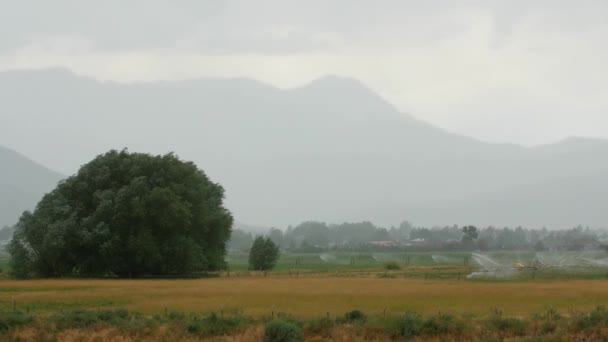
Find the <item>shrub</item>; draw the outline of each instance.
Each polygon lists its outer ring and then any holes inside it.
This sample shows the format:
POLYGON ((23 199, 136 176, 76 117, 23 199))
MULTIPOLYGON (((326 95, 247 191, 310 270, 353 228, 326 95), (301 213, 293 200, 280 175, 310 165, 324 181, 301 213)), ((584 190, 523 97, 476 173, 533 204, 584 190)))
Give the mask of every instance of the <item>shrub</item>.
POLYGON ((394 262, 388 262, 384 264, 384 268, 387 270, 397 270, 401 269, 401 268, 398 263, 394 262))
POLYGON ((265 329, 264 342, 298 342, 303 341, 303 334, 301 328, 297 325, 280 319, 276 319, 266 323, 265 329))
POLYGON ((345 314, 345 318, 346 322, 350 323, 359 322, 363 322, 366 320, 366 316, 362 311, 358 310, 355 310, 348 312, 345 314))
POLYGON ((464 329, 464 325, 453 316, 451 315, 440 315, 431 317, 424 322, 421 328, 421 333, 429 335, 441 335, 450 333, 451 334, 458 334, 462 333, 464 329))
POLYGON ((14 327, 21 326, 29 323, 33 321, 33 317, 28 314, 23 313, 19 311, 4 313, 0 314, 0 331, 5 331, 10 329, 14 327))
POLYGON ((406 338, 414 337, 420 334, 423 326, 423 321, 421 317, 417 313, 411 312, 407 312, 402 321, 401 328, 401 335, 406 338))
POLYGON ((89 327, 94 325, 98 322, 98 318, 97 313, 89 311, 77 310, 62 313, 53 315, 50 320, 54 321, 60 328, 82 328, 89 327))
POLYGON ((51 321, 53 321, 57 324, 59 328, 84 328, 103 323, 119 327, 127 327, 131 321, 129 311, 122 309, 115 310, 91 311, 79 310, 69 311, 51 316, 51 321))
POLYGON ((120 323, 129 319, 129 313, 127 310, 121 309, 117 309, 119 310, 107 310, 98 312, 97 315, 98 320, 114 324, 120 323))
POLYGON ((549 321, 551 322, 544 322, 541 328, 541 332, 544 334, 549 334, 555 332, 557 329, 557 325, 555 322, 549 321))
POLYGON ((519 319, 513 318, 503 318, 496 316, 491 318, 488 322, 488 327, 492 328, 501 332, 509 332, 520 336, 525 334, 526 324, 525 322, 519 319))
POLYGON ((170 311, 172 312, 169 312, 168 316, 167 316, 169 320, 174 321, 183 321, 186 317, 186 315, 182 312, 174 311, 170 311))
POLYGON ((584 314, 582 315, 576 316, 574 320, 575 326, 578 330, 582 330, 589 329, 602 325, 608 324, 608 311, 603 306, 599 306, 593 311, 588 314, 584 314))
POLYGON ((186 326, 186 328, 189 333, 201 336, 214 336, 227 334, 231 331, 236 329, 242 325, 244 321, 244 318, 240 316, 235 316, 227 318, 220 317, 215 313, 211 313, 209 316, 203 319, 190 321, 186 326))
POLYGON ((319 318, 317 319, 313 319, 306 322, 305 327, 306 330, 312 332, 310 333, 319 334, 329 331, 334 325, 333 321, 327 318, 319 318))

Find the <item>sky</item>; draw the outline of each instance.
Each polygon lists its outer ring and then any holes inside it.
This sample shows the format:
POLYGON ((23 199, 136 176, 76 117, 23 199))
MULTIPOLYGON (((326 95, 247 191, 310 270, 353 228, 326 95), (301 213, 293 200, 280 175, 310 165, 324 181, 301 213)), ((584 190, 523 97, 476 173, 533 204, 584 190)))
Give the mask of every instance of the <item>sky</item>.
POLYGON ((608 137, 608 19, 608 1, 515 0, 495 1, 316 0, 300 1, 130 0, 83 1, 78 0, 32 1, 0 0, 0 70, 66 67, 81 75, 120 82, 140 82, 211 77, 241 77, 252 78, 282 88, 296 87, 328 74, 357 78, 406 113, 450 131, 492 142, 510 142, 525 145, 548 144, 571 136, 608 137))

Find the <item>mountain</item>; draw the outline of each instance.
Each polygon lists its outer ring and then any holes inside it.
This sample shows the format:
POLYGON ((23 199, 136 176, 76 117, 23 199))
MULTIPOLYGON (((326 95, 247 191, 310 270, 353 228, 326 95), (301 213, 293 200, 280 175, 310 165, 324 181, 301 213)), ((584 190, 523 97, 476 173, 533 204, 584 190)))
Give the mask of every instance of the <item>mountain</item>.
POLYGON ((52 190, 59 180, 63 178, 60 174, 50 170, 5 147, 0 146, 0 192, 0 230, 3 226, 15 224, 23 211, 34 209, 36 204, 46 192, 52 190))
POLYGON ((249 79, 202 79, 174 82, 120 84, 92 80, 61 69, 0 72, 0 140, 48 166, 66 173, 74 173, 81 164, 112 148, 155 153, 174 151, 182 158, 196 162, 212 178, 226 187, 227 204, 239 221, 261 226, 283 226, 310 219, 337 222, 349 220, 368 220, 383 224, 396 224, 405 218, 419 224, 531 225, 558 228, 582 224, 605 226, 608 221, 608 211, 599 208, 606 193, 603 177, 608 169, 608 141, 574 138, 552 145, 530 148, 507 144, 491 144, 444 131, 400 111, 356 80, 333 76, 325 77, 298 88, 282 90, 249 79))

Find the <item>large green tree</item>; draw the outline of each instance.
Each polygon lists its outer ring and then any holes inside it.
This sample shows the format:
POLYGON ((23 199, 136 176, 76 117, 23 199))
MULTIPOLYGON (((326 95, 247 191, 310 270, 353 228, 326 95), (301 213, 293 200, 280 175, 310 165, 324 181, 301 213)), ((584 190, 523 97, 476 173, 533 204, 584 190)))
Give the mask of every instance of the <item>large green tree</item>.
POLYGON ((230 213, 223 205, 224 192, 221 186, 210 181, 205 174, 192 163, 182 161, 172 154, 157 156, 124 151, 109 151, 80 168, 77 174, 66 179, 40 201, 33 213, 25 212, 18 223, 9 248, 13 274, 18 277, 104 276, 133 277, 164 275, 181 275, 225 268, 226 243, 230 236, 233 219, 230 213))

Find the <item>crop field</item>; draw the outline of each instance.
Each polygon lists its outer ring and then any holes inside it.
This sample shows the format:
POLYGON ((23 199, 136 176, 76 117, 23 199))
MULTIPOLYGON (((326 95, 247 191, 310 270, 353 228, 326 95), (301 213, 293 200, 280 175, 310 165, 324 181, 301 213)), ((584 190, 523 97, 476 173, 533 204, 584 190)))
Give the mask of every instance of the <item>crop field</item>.
POLYGON ((257 317, 272 315, 272 311, 284 313, 303 318, 324 316, 328 313, 333 316, 355 309, 371 313, 400 313, 412 311, 428 314, 442 311, 447 313, 486 315, 497 306, 510 315, 525 316, 552 308, 562 310, 593 308, 600 303, 608 303, 608 280, 582 280, 494 282, 384 278, 351 278, 324 276, 306 276, 298 278, 263 276, 242 277, 187 280, 63 280, 3 281, 1 285, 0 306, 9 311, 14 305, 23 310, 39 312, 49 312, 71 309, 107 309, 124 308, 149 314, 162 313, 166 310, 188 312, 238 312, 257 317))
MULTIPOLYGON (((608 271, 604 268, 586 268, 579 270, 544 270, 536 272, 516 272, 512 278, 504 279, 465 280, 466 275, 478 268, 467 253, 417 254, 386 253, 370 254, 283 254, 275 271, 267 273, 246 271, 247 259, 245 254, 231 254, 228 259, 231 270, 200 279, 132 280, 71 280, 67 279, 15 281, 7 279, 0 281, 0 307, 5 309, 14 306, 42 312, 72 308, 85 308, 101 309, 123 308, 149 313, 156 313, 171 310, 193 312, 236 311, 255 316, 269 315, 274 311, 301 317, 311 317, 321 315, 337 315, 348 310, 358 309, 370 312, 404 312, 410 310, 423 313, 437 312, 470 313, 482 315, 497 307, 515 315, 523 315, 552 308, 560 309, 585 308, 608 302, 608 271), (386 269, 388 263, 397 265, 397 269, 386 269)), ((492 258, 506 264, 513 261, 525 262, 533 257, 533 253, 493 253, 492 258)), ((6 264, 6 260, 0 260, 0 264, 6 264)))
MULTIPOLYGON (((197 340, 210 334, 231 336, 236 340, 261 340, 264 329, 262 325, 273 317, 285 317, 302 322, 308 340, 387 340, 404 334, 402 317, 412 312, 422 316, 430 326, 417 332, 422 340, 442 336, 462 340, 482 338, 500 340, 507 336, 537 334, 537 320, 542 319, 544 325, 561 327, 542 332, 549 340, 570 339, 577 334, 604 334, 608 325, 608 312, 603 307, 608 301, 608 274, 605 268, 553 269, 538 271, 535 275, 526 271, 516 272, 513 277, 468 280, 465 276, 479 268, 472 260, 470 253, 377 253, 333 253, 284 254, 274 271, 268 273, 247 271, 247 255, 233 252, 228 259, 231 270, 196 279, 148 279, 128 280, 106 279, 62 279, 12 280, 6 276, 7 258, 0 258, 4 279, 0 280, 0 338, 2 334, 2 315, 18 315, 14 322, 38 322, 4 331, 7 340, 24 341, 52 338, 85 341, 93 329, 100 339, 147 340, 197 340), (195 326, 207 324, 214 313, 235 327, 199 333, 195 326), (343 325, 344 315, 354 310, 363 312, 368 319, 364 323, 343 325), (109 323, 101 320, 108 315, 120 315, 109 323), (497 313, 509 319, 496 321, 497 313), (22 319, 26 317, 40 317, 32 321, 22 319), (502 328, 504 324, 515 324, 515 327, 502 328), (440 329, 435 324, 447 325, 440 329), (492 323, 493 330, 486 329, 492 323)), ((497 263, 509 265, 515 261, 525 262, 534 258, 534 253, 495 253, 488 257, 497 263)))

